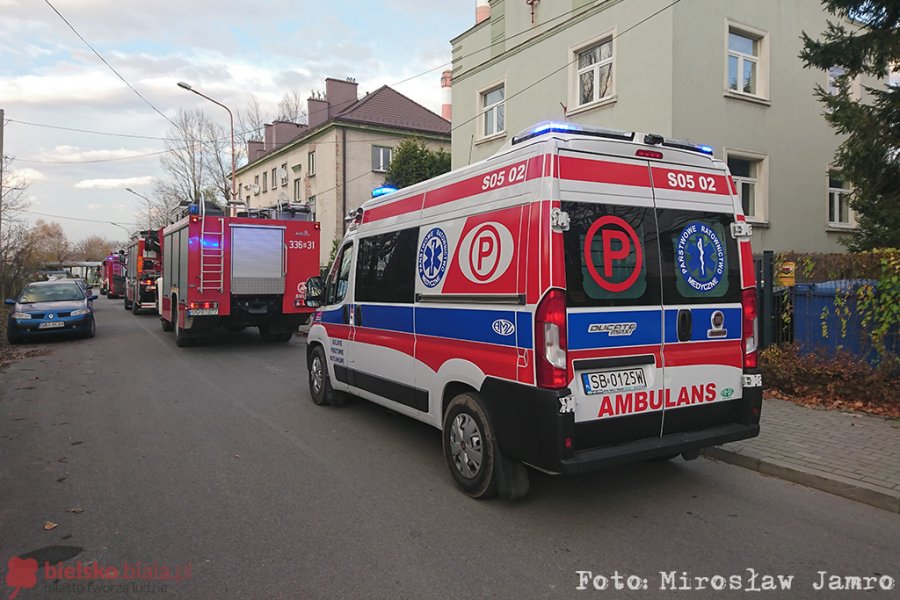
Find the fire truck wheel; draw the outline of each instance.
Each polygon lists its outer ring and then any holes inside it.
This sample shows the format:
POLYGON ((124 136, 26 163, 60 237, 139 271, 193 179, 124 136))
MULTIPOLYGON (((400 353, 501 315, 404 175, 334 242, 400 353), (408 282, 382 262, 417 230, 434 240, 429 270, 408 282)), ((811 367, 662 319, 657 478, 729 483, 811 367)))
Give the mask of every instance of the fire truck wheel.
POLYGON ((186 347, 192 345, 193 341, 193 337, 190 332, 179 326, 177 321, 178 317, 176 312, 174 317, 175 319, 174 325, 175 333, 175 342, 177 347, 186 347))
POLYGON ((127 296, 126 296, 123 303, 124 305, 124 309, 127 310, 131 310, 132 306, 132 304, 127 298, 127 296))
POLYGON ((161 317, 160 319, 162 330, 165 332, 170 332, 174 330, 174 324, 170 321, 166 320, 166 319, 161 317))
POLYGON ((465 392, 454 397, 450 402, 443 419, 442 436, 444 457, 456 485, 465 493, 474 499, 484 499, 496 496, 498 491, 498 462, 500 455, 491 424, 484 406, 476 392, 465 392))
POLYGON ((324 351, 321 346, 316 345, 312 351, 308 364, 310 394, 313 401, 316 405, 323 406, 339 406, 344 404, 346 397, 343 393, 333 390, 328 372, 327 364, 324 351))
POLYGON ((136 315, 140 314, 140 304, 137 302, 132 302, 131 305, 131 310, 134 315, 136 315))

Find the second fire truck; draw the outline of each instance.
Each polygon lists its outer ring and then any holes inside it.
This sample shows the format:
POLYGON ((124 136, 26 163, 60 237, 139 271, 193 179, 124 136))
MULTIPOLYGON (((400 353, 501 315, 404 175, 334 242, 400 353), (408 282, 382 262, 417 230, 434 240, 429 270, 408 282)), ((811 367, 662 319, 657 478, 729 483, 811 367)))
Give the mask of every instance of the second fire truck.
POLYGON ((155 312, 156 306, 156 280, 159 276, 160 245, 159 240, 159 232, 154 230, 145 230, 137 233, 130 242, 127 251, 124 304, 125 310, 131 310, 136 315, 143 311, 155 312))

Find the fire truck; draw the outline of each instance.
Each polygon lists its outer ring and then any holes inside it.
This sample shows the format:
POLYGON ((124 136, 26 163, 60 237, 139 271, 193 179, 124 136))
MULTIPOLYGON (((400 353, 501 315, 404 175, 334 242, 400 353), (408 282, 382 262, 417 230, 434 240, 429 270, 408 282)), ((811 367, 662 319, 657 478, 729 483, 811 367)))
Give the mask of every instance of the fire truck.
POLYGON ((125 286, 124 251, 110 254, 102 263, 102 271, 101 292, 111 299, 122 297, 124 293, 125 286))
POLYGON ((146 310, 156 312, 156 280, 159 275, 160 245, 159 240, 159 232, 155 230, 145 230, 137 232, 130 242, 127 251, 124 305, 125 310, 130 310, 136 315, 146 310))
POLYGON ((257 327, 263 340, 287 342, 299 326, 307 322, 313 309, 305 306, 306 280, 319 274, 320 224, 311 220, 308 211, 298 209, 249 212, 231 216, 204 203, 194 203, 187 207, 182 217, 162 230, 162 261, 159 310, 163 331, 175 331, 176 346, 183 347, 205 338, 219 326, 233 332, 249 327, 257 327))

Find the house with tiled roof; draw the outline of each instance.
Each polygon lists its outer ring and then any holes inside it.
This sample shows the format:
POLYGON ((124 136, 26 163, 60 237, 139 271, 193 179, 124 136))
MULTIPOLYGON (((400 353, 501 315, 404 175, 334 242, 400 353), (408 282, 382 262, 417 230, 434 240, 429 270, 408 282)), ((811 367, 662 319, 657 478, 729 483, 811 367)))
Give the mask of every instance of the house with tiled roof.
POLYGON ((287 204, 305 204, 321 224, 320 263, 327 264, 334 240, 343 237, 345 215, 371 197, 372 190, 382 185, 394 149, 404 139, 415 137, 432 149, 450 150, 450 122, 388 86, 384 86, 359 98, 356 81, 327 78, 324 94, 308 98, 308 122, 304 124, 277 122, 265 125, 264 140, 247 142, 248 163, 236 171, 238 199, 251 210, 287 204))

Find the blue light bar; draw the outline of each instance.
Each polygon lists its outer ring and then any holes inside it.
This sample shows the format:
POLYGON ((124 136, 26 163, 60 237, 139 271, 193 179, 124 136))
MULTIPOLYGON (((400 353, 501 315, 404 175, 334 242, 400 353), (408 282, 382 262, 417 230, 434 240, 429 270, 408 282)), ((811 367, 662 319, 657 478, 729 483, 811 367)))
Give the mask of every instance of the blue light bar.
POLYGON ((715 153, 713 149, 710 145, 698 144, 690 141, 670 139, 671 138, 664 138, 662 142, 662 146, 670 147, 690 151, 699 152, 711 156, 715 153))
POLYGON ((512 144, 514 145, 532 138, 540 136, 549 133, 572 133, 592 136, 631 141, 634 137, 633 132, 628 132, 616 130, 583 126, 569 122, 543 121, 521 132, 512 138, 512 144))
POLYGON ((700 151, 706 154, 712 155, 714 151, 712 147, 707 145, 702 145, 698 147, 700 151))
POLYGON ((394 187, 390 186, 382 186, 372 190, 371 197, 374 198, 389 194, 398 191, 398 189, 394 187))

